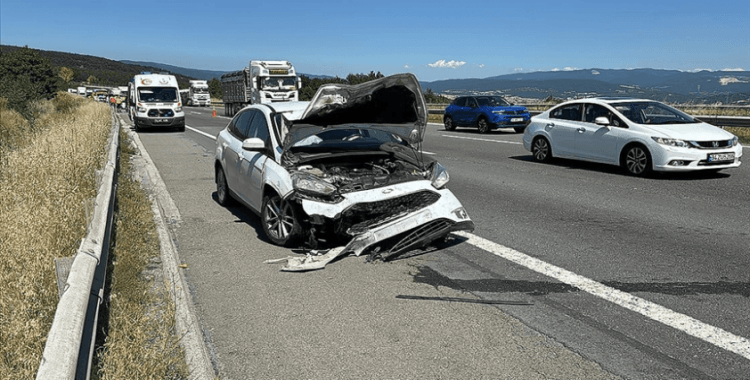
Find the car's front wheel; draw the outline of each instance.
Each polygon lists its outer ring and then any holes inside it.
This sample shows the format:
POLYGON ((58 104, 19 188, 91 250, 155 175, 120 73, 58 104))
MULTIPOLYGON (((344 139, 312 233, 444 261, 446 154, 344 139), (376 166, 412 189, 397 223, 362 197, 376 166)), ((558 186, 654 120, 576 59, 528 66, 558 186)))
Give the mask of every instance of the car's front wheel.
POLYGON ((477 122, 477 127, 479 132, 483 134, 489 132, 490 128, 489 123, 486 118, 482 117, 480 117, 477 122))
POLYGON ((641 145, 633 145, 626 150, 622 158, 621 163, 625 170, 631 175, 640 176, 647 174, 651 169, 651 160, 649 152, 641 145))
POLYGON ((453 121, 452 117, 448 116, 447 115, 444 119, 444 124, 445 130, 450 131, 452 131, 456 129, 456 127, 453 121))
POLYGON ((264 196, 261 213, 261 217, 265 234, 274 244, 281 246, 289 246, 293 244, 301 234, 301 227, 297 221, 296 212, 292 204, 276 194, 264 196))
POLYGON ((548 162, 552 159, 551 147, 549 142, 546 138, 542 137, 538 137, 533 140, 531 150, 533 157, 536 161, 543 162, 548 162))

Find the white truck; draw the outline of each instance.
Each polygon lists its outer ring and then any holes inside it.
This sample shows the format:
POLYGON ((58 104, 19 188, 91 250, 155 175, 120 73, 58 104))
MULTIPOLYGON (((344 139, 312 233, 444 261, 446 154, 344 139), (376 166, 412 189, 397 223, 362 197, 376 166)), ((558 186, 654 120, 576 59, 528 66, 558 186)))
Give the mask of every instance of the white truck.
POLYGON ((222 88, 225 116, 232 116, 245 106, 253 104, 292 101, 298 101, 301 83, 292 64, 287 61, 250 61, 250 65, 242 70, 223 74, 220 79, 222 88))
POLYGON ((211 103, 209 90, 208 81, 204 80, 190 80, 189 83, 188 93, 188 97, 183 99, 184 105, 193 106, 210 106, 211 103))
POLYGON ((87 88, 84 86, 79 86, 77 89, 77 93, 82 96, 85 97, 87 96, 87 88))
POLYGON ((134 76, 128 84, 128 110, 130 118, 134 125, 136 131, 147 127, 156 128, 175 128, 180 131, 185 131, 185 115, 183 111, 183 104, 180 97, 178 83, 175 76, 167 74, 155 74, 144 72, 134 76))

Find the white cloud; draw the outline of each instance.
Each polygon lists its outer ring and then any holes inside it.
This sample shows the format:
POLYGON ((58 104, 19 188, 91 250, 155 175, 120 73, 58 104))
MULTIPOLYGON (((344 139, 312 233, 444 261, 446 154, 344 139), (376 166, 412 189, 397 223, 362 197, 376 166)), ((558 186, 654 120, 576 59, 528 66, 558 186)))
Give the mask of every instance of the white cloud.
POLYGON ((411 68, 407 63, 404 67, 404 68, 409 69, 411 68))
POLYGON ((428 64, 428 66, 435 68, 453 68, 453 69, 457 68, 466 64, 466 62, 464 61, 454 61, 456 60, 447 61, 443 60, 439 60, 434 63, 428 64))
POLYGON ((479 64, 478 67, 481 68, 485 67, 485 64, 479 64))
POLYGON ((513 71, 516 72, 520 72, 525 70, 522 68, 514 68, 513 71))
POLYGON ((736 67, 738 68, 726 68, 720 71, 747 71, 743 68, 736 67))
POLYGON ((560 71, 571 71, 580 70, 579 68, 571 67, 566 67, 562 69, 556 68, 552 69, 551 71, 555 72, 560 71))

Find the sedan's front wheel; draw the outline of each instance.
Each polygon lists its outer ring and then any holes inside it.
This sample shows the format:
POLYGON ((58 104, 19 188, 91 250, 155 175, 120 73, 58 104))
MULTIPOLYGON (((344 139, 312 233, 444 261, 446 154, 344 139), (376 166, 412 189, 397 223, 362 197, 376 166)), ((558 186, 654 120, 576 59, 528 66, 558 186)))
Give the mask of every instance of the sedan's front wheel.
POLYGON ((538 137, 533 140, 531 150, 533 157, 536 161, 543 162, 548 162, 552 158, 551 149, 549 142, 546 138, 542 137, 538 137))
POLYGON ((276 194, 264 197, 261 212, 261 217, 265 234, 274 244, 281 246, 291 246, 301 234, 301 227, 297 221, 296 212, 292 204, 276 194))
POLYGON ((639 145, 633 145, 627 149, 622 159, 622 165, 629 174, 637 176, 641 176, 647 174, 651 169, 651 159, 648 151, 643 147, 639 145))

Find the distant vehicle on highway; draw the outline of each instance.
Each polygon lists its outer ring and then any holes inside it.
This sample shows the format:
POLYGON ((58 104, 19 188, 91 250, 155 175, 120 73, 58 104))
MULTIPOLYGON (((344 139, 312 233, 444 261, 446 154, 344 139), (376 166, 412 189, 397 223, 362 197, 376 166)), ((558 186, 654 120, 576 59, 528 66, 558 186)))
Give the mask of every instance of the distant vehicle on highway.
POLYGON ((470 127, 477 128, 480 133, 486 133, 493 129, 504 128, 512 128, 519 133, 523 132, 530 121, 530 115, 527 109, 522 106, 515 106, 506 101, 502 96, 463 96, 455 99, 445 110, 443 118, 445 129, 451 131, 458 127, 470 127))
POLYGON ((253 60, 242 70, 224 74, 220 78, 225 109, 224 116, 233 116, 241 109, 252 104, 273 103, 299 100, 299 89, 302 83, 297 76, 294 66, 288 61, 269 61, 253 60))
POLYGON ((136 132, 146 127, 163 127, 175 128, 180 131, 185 131, 185 115, 179 93, 178 83, 174 75, 164 74, 153 74, 146 71, 133 77, 128 84, 128 95, 127 100, 129 117, 133 121, 136 132))
POLYGON ((740 166, 743 151, 737 136, 719 128, 700 121, 663 103, 646 99, 601 97, 599 98, 579 99, 561 104, 532 118, 531 124, 526 128, 523 138, 524 147, 531 152, 535 160, 545 162, 554 157, 566 158, 597 162, 621 166, 629 174, 638 176, 647 174, 651 171, 681 171, 704 170, 716 171, 740 166))
POLYGON ((417 78, 410 74, 399 74, 356 85, 323 85, 310 102, 288 102, 252 105, 241 110, 217 137, 215 168, 218 202, 226 206, 236 199, 260 215, 262 227, 270 242, 287 247, 303 243, 314 249, 319 244, 337 248, 322 257, 312 257, 286 266, 284 270, 304 270, 319 269, 338 255, 365 253, 384 260, 443 239, 452 231, 474 229, 473 223, 459 201, 446 186, 449 176, 445 167, 418 151, 427 125, 427 113, 417 78))

